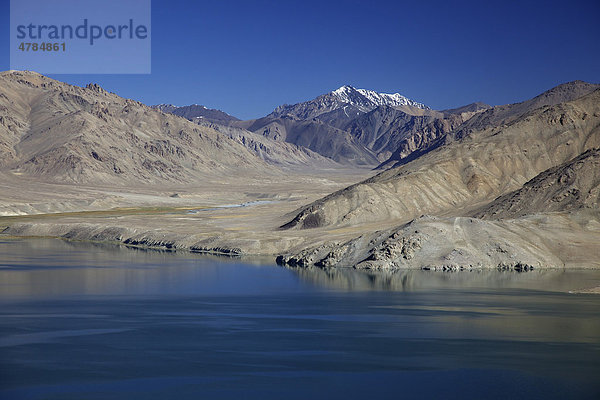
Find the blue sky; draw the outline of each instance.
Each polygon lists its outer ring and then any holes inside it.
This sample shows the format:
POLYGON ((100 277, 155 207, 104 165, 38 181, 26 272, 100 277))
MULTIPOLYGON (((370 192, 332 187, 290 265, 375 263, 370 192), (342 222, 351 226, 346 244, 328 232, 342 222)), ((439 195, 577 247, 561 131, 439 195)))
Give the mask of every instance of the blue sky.
MULTIPOLYGON (((95 82, 117 94, 149 104, 170 103, 181 105, 196 103, 223 110, 241 118, 253 118, 265 115, 278 105, 307 100, 345 84, 386 92, 397 92, 437 109, 454 107, 477 101, 502 104, 524 100, 560 83, 577 79, 600 83, 600 5, 599 1, 411 1, 227 1, 152 0, 152 73, 148 75, 51 75, 56 79, 79 85, 95 82)), ((0 45, 4 50, 0 58, 0 70, 9 69, 9 0, 0 0, 0 45)))

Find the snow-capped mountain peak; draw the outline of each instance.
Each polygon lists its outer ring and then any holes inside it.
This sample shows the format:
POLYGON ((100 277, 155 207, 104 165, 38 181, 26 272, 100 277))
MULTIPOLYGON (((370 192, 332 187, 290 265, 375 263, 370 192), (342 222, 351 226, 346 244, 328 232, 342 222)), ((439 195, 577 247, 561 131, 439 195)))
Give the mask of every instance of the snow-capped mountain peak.
POLYGON ((345 85, 335 90, 322 95, 312 100, 301 103, 290 105, 285 104, 276 108, 269 116, 272 117, 292 116, 301 119, 312 119, 327 114, 338 111, 343 111, 343 114, 350 118, 349 112, 355 116, 361 113, 369 112, 380 106, 403 106, 407 105, 425 109, 430 109, 423 104, 409 99, 398 93, 390 94, 376 92, 371 90, 361 89, 357 89, 349 85, 345 85))
POLYGON ((382 105, 395 106, 409 105, 415 107, 427 109, 430 108, 423 104, 409 99, 398 93, 389 94, 387 93, 379 93, 375 91, 364 89, 357 89, 349 85, 345 85, 330 93, 334 96, 337 97, 340 101, 354 105, 360 108, 372 109, 382 105))

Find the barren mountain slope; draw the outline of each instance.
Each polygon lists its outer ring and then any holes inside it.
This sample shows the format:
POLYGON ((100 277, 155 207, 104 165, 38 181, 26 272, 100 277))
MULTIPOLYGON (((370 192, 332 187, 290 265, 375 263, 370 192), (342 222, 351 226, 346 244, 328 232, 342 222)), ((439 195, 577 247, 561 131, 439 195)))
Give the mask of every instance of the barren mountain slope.
POLYGON ((545 171, 526 183, 523 187, 514 192, 509 193, 500 197, 474 214, 474 217, 488 219, 515 218, 530 214, 546 212, 571 211, 585 208, 600 209, 600 149, 593 149, 587 151, 569 162, 545 171))
POLYGON ((512 220, 490 221, 465 217, 444 218, 425 216, 416 219, 407 224, 391 229, 375 232, 368 232, 354 239, 344 242, 332 242, 293 253, 279 256, 277 261, 281 264, 306 267, 314 265, 322 267, 352 267, 370 269, 423 269, 453 270, 479 268, 497 268, 521 271, 544 267, 563 268, 600 268, 600 213, 596 210, 570 213, 536 214, 512 220))
POLYGON ((340 167, 341 166, 331 159, 323 156, 305 147, 270 138, 244 129, 210 122, 203 119, 195 121, 196 124, 213 129, 229 137, 242 145, 262 159, 270 164, 274 164, 283 167, 307 167, 319 169, 324 168, 340 167))
POLYGON ((269 174, 273 170, 243 146, 212 129, 198 126, 182 118, 154 110, 138 102, 109 93, 95 84, 82 88, 62 83, 32 72, 7 71, 0 74, 0 167, 5 171, 39 177, 48 181, 82 183, 99 183, 156 182, 161 181, 184 182, 208 176, 217 177, 239 171, 253 171, 269 174))
POLYGON ((359 268, 397 268, 468 269, 476 267, 496 267, 523 270, 540 267, 560 267, 597 268, 600 264, 600 149, 592 149, 565 163, 542 172, 518 190, 500 197, 474 215, 478 218, 464 217, 441 217, 423 216, 399 227, 366 234, 346 242, 330 243, 279 257, 279 262, 283 264, 305 266, 355 266, 359 268))
POLYGON ((276 139, 303 146, 343 164, 376 166, 382 161, 386 160, 395 148, 396 138, 387 139, 388 136, 403 136, 394 126, 382 127, 383 132, 372 132, 376 128, 371 121, 352 123, 357 119, 379 108, 391 110, 407 119, 411 116, 418 118, 436 117, 443 118, 444 114, 431 110, 423 104, 411 100, 397 93, 393 94, 378 93, 370 90, 358 89, 345 85, 334 91, 322 95, 312 100, 292 105, 282 105, 264 118, 248 121, 233 121, 228 124, 276 139), (375 144, 367 138, 374 135, 382 137, 381 143, 375 144), (387 141, 392 143, 386 146, 387 141))
POLYGON ((475 102, 470 104, 456 108, 443 110, 442 112, 448 114, 457 114, 470 113, 482 111, 492 108, 493 107, 489 105, 481 102, 475 102))
POLYGON ((225 124, 232 121, 239 121, 239 119, 220 110, 216 109, 210 109, 204 106, 195 104, 191 105, 178 107, 171 104, 160 104, 151 106, 153 108, 164 112, 169 113, 183 117, 189 120, 203 119, 204 120, 216 123, 225 124))
POLYGON ((336 128, 317 119, 303 120, 287 115, 279 118, 273 118, 267 117, 256 120, 234 123, 230 125, 243 128, 271 139, 290 143, 307 148, 324 156, 343 164, 358 165, 377 165, 378 161, 375 155, 361 144, 346 131, 336 128))
POLYGON ((159 104, 151 107, 163 112, 181 116, 200 126, 216 130, 244 146, 251 152, 268 163, 280 166, 305 168, 320 168, 341 167, 330 158, 321 155, 305 147, 290 143, 258 133, 252 132, 243 127, 252 125, 247 121, 242 121, 219 110, 209 109, 203 106, 194 105, 179 107, 168 104, 159 104))
POLYGON ((245 121, 229 121, 228 125, 249 130, 276 140, 280 140, 309 148, 315 152, 344 164, 387 167, 416 153, 420 154, 427 151, 442 137, 457 128, 460 124, 488 107, 482 104, 473 104, 454 110, 444 112, 432 110, 422 104, 412 101, 398 94, 384 94, 371 91, 345 86, 306 102, 278 107, 270 114, 260 119, 245 121))
POLYGON ((403 166, 386 171, 370 179, 337 192, 305 207, 284 227, 306 228, 333 225, 346 225, 377 221, 407 221, 422 214, 435 213, 455 213, 459 210, 476 206, 490 201, 501 195, 517 189, 542 171, 559 165, 594 147, 600 147, 600 89, 577 100, 552 106, 546 106, 522 116, 510 124, 478 131, 460 140, 437 149, 403 166))
POLYGON ((289 114, 276 118, 269 116, 255 120, 228 123, 229 125, 243 128, 270 138, 287 142, 306 147, 324 156, 344 164, 376 166, 388 160, 391 155, 395 154, 394 162, 409 156, 413 152, 427 148, 435 140, 453 130, 475 113, 447 113, 405 105, 392 106, 386 105, 378 106, 369 111, 361 111, 352 104, 320 115, 312 119, 302 119, 289 114))
POLYGON ((357 141, 377 155, 379 162, 386 162, 392 154, 398 154, 397 159, 405 158, 413 152, 425 148, 433 141, 453 130, 465 120, 459 115, 449 115, 445 116, 441 113, 430 112, 424 115, 412 115, 389 106, 381 106, 371 111, 361 115, 344 127, 357 141))
POLYGON ((600 84, 594 84, 581 81, 578 80, 561 84, 531 99, 518 103, 496 106, 489 109, 477 115, 466 123, 455 133, 454 137, 462 137, 475 130, 479 130, 494 126, 498 126, 504 124, 509 124, 524 115, 536 109, 546 106, 550 106, 575 100, 588 94, 600 88, 600 84))
POLYGON ((545 106, 550 106, 577 99, 598 89, 600 85, 587 83, 582 81, 574 81, 559 85, 541 94, 532 99, 517 103, 492 107, 482 103, 473 103, 469 105, 453 109, 442 111, 447 118, 453 115, 462 117, 463 123, 453 126, 450 131, 438 135, 418 133, 404 142, 378 168, 380 169, 398 167, 438 147, 446 145, 464 137, 474 132, 494 127, 499 127, 510 124, 528 113, 545 106))

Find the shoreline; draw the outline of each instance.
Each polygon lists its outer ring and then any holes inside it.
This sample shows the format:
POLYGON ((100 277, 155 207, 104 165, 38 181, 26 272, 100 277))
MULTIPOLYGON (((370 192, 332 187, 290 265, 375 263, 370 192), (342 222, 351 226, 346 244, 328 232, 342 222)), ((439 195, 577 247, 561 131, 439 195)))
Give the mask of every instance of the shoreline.
MULTIPOLYGON (((481 274, 491 274, 502 282, 503 277, 514 276, 521 276, 526 282, 532 278, 535 282, 548 274, 555 274, 600 271, 598 268, 580 268, 548 267, 524 271, 509 269, 502 269, 495 267, 485 267, 461 270, 441 269, 434 270, 422 268, 368 269, 363 269, 352 267, 319 267, 315 266, 299 267, 277 264, 272 256, 234 255, 222 253, 193 251, 187 248, 177 248, 155 247, 127 244, 115 241, 103 241, 84 239, 77 239, 52 236, 17 236, 0 233, 0 240, 42 240, 46 239, 57 240, 67 243, 97 245, 118 249, 137 250, 159 253, 165 253, 206 257, 213 257, 219 259, 235 259, 245 263, 260 265, 268 265, 275 268, 281 268, 296 272, 306 278, 310 276, 319 281, 318 277, 327 277, 333 280, 340 279, 344 281, 344 276, 351 280, 346 283, 352 287, 354 280, 350 277, 356 274, 368 280, 374 279, 379 280, 383 279, 387 282, 395 276, 401 276, 408 273, 420 273, 424 281, 464 277, 475 277, 481 274)), ((586 287, 578 286, 577 288, 551 289, 549 291, 563 294, 586 295, 600 295, 600 286, 592 287, 586 287)), ((332 282, 333 287, 337 287, 335 282, 332 282)))
MULTIPOLYGON (((396 266, 380 267, 360 267, 348 265, 309 265, 291 264, 280 261, 282 254, 259 254, 247 253, 238 247, 225 247, 217 245, 212 247, 203 247, 196 245, 187 245, 181 235, 173 234, 172 238, 162 233, 153 238, 149 235, 149 231, 136 234, 139 239, 134 239, 134 235, 125 235, 127 228, 117 227, 95 227, 101 231, 94 230, 86 230, 76 235, 69 234, 77 229, 77 224, 69 225, 63 225, 43 224, 52 229, 67 230, 67 234, 21 234, 13 231, 25 228, 21 225, 14 227, 0 227, 0 239, 16 240, 27 239, 55 239, 73 243, 88 243, 161 252, 183 252, 192 254, 213 256, 244 260, 253 260, 260 259, 284 268, 301 269, 317 268, 323 270, 337 269, 342 270, 358 270, 376 272, 416 271, 420 270, 429 273, 460 273, 490 271, 523 273, 543 271, 573 271, 600 270, 600 267, 568 266, 545 265, 541 267, 520 268, 513 265, 487 265, 467 266, 445 265, 426 265, 415 267, 400 267, 396 266), (92 236, 90 232, 96 232, 92 236), (112 239, 107 235, 113 235, 112 239)), ((600 287, 577 289, 569 292, 574 293, 587 293, 600 294, 600 287)), ((29 227, 34 227, 42 224, 25 224, 29 227)))

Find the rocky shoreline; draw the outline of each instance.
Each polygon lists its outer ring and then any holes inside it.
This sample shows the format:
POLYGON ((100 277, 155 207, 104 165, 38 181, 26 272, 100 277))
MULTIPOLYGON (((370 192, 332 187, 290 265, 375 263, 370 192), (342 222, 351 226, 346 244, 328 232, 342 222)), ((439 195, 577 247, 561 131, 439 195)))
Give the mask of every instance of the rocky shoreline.
POLYGON ((302 267, 315 266, 320 267, 343 266, 361 269, 421 269, 433 271, 461 271, 486 268, 524 272, 540 268, 600 268, 600 262, 597 258, 598 244, 600 240, 600 230, 592 212, 582 211, 578 213, 563 214, 559 213, 541 214, 512 220, 490 221, 467 217, 446 218, 423 216, 397 228, 363 235, 344 243, 328 243, 291 254, 280 255, 277 259, 278 264, 302 267), (563 234, 575 238, 576 246, 560 240, 563 234))
MULTIPOLYGON (((90 230, 87 234, 73 227, 66 233, 60 235, 58 231, 64 228, 56 226, 45 235, 37 235, 29 234, 30 228, 21 226, 0 231, 0 238, 49 238, 81 242, 90 242, 160 251, 186 251, 192 253, 238 258, 254 257, 258 255, 244 253, 241 248, 233 247, 190 245, 180 238, 157 237, 147 233, 136 234, 129 236, 126 228, 104 228, 90 230)), ((453 272, 490 270, 523 272, 534 271, 535 266, 517 262, 513 264, 502 263, 496 266, 490 265, 467 266, 447 265, 434 266, 430 265, 417 268, 394 268, 393 266, 376 268, 354 266, 350 267, 338 267, 344 269, 345 268, 369 270, 419 270, 436 272, 453 272)), ((292 257, 281 255, 272 255, 268 258, 273 258, 278 265, 288 267, 305 268, 314 267, 323 269, 336 268, 336 265, 325 265, 321 263, 311 264, 310 265, 295 261, 292 257)), ((564 269, 564 266, 545 266, 544 269, 564 269)))
POLYGON ((212 235, 174 232, 166 229, 151 229, 88 223, 15 222, 3 229, 2 235, 17 237, 49 237, 77 241, 103 242, 133 247, 172 251, 176 250, 232 257, 264 256, 272 258, 278 265, 305 268, 311 267, 326 268, 337 267, 370 270, 416 270, 453 272, 497 269, 501 271, 527 272, 540 269, 600 269, 600 259, 594 258, 600 242, 600 229, 587 212, 572 214, 543 214, 514 220, 488 221, 467 217, 446 218, 423 216, 397 228, 365 233, 348 240, 331 240, 326 236, 316 242, 301 241, 306 231, 295 232, 293 237, 271 232, 246 232, 228 236, 222 233, 212 235), (578 243, 577 249, 569 243, 561 243, 560 238, 566 233, 578 243))
POLYGON ((71 225, 55 224, 33 224, 21 223, 5 228, 0 234, 8 237, 39 238, 56 238, 74 241, 103 242, 102 243, 123 245, 131 247, 173 251, 177 250, 208 254, 239 257, 245 254, 242 249, 236 247, 214 246, 203 245, 199 242, 194 242, 193 238, 187 235, 167 234, 122 227, 107 227, 89 224, 75 224, 71 225))

